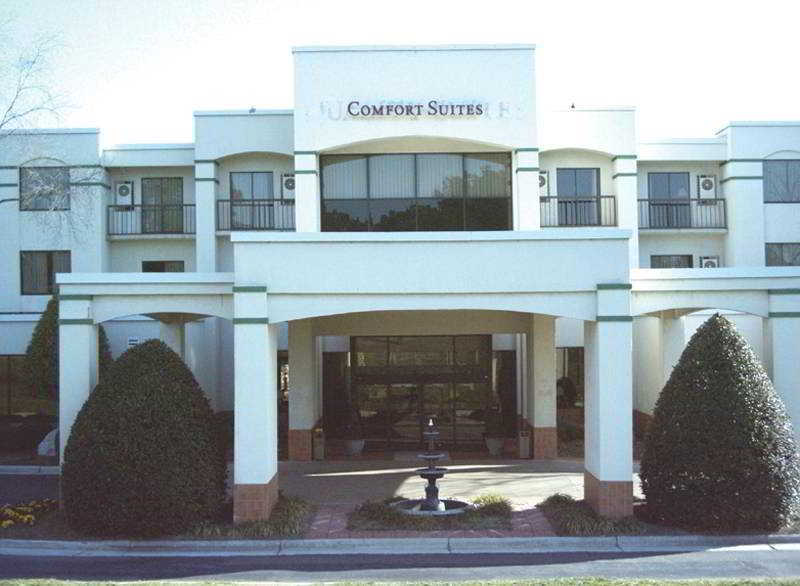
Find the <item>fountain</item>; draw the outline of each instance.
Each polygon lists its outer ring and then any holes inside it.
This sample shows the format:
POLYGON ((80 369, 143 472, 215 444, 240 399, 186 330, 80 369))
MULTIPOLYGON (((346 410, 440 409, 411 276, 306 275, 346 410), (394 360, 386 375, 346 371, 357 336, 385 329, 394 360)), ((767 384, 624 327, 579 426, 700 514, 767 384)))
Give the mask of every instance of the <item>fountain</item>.
POLYGON ((428 450, 423 454, 419 454, 418 458, 427 462, 427 466, 416 471, 419 475, 428 482, 425 488, 425 499, 405 499, 392 504, 397 510, 406 514, 427 516, 460 514, 473 507, 471 504, 453 499, 439 499, 439 489, 435 483, 447 473, 447 468, 437 466, 436 462, 444 458, 444 454, 435 450, 435 443, 440 434, 431 416, 423 434, 428 443, 428 450))

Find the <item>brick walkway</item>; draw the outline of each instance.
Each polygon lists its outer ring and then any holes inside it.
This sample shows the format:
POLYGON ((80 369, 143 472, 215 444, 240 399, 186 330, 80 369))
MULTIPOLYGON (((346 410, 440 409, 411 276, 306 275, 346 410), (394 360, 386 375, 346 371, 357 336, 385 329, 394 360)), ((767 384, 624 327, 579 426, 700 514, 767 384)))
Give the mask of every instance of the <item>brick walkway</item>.
POLYGON ((353 505, 321 505, 318 510, 310 528, 304 538, 311 539, 357 538, 396 538, 405 537, 428 538, 460 538, 509 537, 532 537, 551 536, 556 535, 541 511, 533 506, 526 508, 516 509, 512 514, 512 530, 461 530, 439 531, 347 531, 347 514, 354 509, 353 505))

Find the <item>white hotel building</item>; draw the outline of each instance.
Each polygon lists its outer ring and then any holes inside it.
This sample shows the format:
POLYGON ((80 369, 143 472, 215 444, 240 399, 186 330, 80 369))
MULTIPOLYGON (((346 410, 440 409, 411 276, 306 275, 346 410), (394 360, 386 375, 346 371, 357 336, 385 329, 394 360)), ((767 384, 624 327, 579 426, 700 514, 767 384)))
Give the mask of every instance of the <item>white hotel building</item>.
POLYGON ((351 417, 359 422, 369 450, 416 450, 425 416, 435 415, 449 450, 477 450, 489 410, 501 411, 509 455, 555 458, 559 402, 573 408, 575 396, 557 397, 556 380, 568 375, 578 389, 585 425, 585 496, 599 512, 616 517, 632 512, 633 420, 646 418, 688 339, 712 309, 728 313, 762 359, 797 426, 800 415, 800 122, 734 122, 707 138, 638 143, 633 107, 572 108, 561 112, 537 112, 534 46, 504 46, 314 47, 295 48, 295 110, 194 112, 194 143, 122 145, 99 151, 99 131, 92 129, 26 131, 2 138, 0 149, 0 199, 21 200, 0 204, 0 354, 21 354, 57 282, 60 296, 60 429, 64 438, 97 378, 97 326, 104 323, 116 355, 138 340, 159 336, 186 359, 215 409, 235 411, 234 507, 237 520, 267 516, 277 495, 279 361, 289 355, 288 458, 310 460, 322 435, 331 454, 351 417))

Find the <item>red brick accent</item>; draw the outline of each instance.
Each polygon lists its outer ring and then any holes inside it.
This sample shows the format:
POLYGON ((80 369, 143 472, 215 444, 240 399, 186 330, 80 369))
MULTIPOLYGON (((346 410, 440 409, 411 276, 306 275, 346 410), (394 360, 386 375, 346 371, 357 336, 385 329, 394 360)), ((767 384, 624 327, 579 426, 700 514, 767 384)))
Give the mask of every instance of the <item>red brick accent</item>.
POLYGON ((624 518, 633 514, 633 481, 600 481, 588 471, 584 471, 584 498, 594 511, 602 516, 614 519, 624 518))
POLYGON ((557 431, 555 427, 533 427, 532 439, 533 443, 533 448, 532 453, 534 459, 553 459, 557 458, 557 431))
POLYGON ((313 459, 312 438, 313 431, 309 429, 288 429, 288 459, 294 461, 309 461, 313 459))
POLYGON ((234 523, 262 520, 268 519, 278 499, 278 478, 276 474, 267 484, 236 484, 233 491, 234 511, 234 523))

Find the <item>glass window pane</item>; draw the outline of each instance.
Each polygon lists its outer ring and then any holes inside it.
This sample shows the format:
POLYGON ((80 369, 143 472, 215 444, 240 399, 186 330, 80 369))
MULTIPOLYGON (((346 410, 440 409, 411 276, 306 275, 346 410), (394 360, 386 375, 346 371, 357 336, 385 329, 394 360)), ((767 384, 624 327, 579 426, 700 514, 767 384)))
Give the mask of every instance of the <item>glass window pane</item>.
POLYGON ((763 176, 764 202, 780 202, 785 201, 786 194, 788 190, 788 163, 784 161, 764 161, 763 166, 763 176))
POLYGON ((508 155, 504 154, 493 153, 480 155, 467 155, 464 159, 465 170, 467 178, 467 197, 510 197, 510 160, 508 155))
POLYGON ((183 179, 179 177, 171 177, 162 179, 162 203, 172 205, 182 205, 183 201, 183 179))
POLYGON ((22 294, 43 294, 48 292, 48 272, 47 253, 43 252, 21 252, 22 276, 22 294))
POLYGON ((372 229, 380 231, 412 231, 416 229, 416 207, 414 198, 408 198, 404 199, 371 199, 369 204, 371 215, 372 229))
POLYGON ((468 230, 508 230, 511 226, 511 202, 510 198, 488 198, 467 198, 466 202, 465 219, 465 228, 468 230))
POLYGON ((20 171, 20 208, 24 210, 47 210, 51 209, 62 210, 69 209, 69 169, 64 167, 22 167, 20 171))
POLYGON ((373 155, 368 158, 369 170, 369 195, 370 199, 385 198, 407 198, 414 197, 414 155, 373 155))
POLYGON ((252 190, 252 173, 232 172, 230 175, 231 182, 230 193, 230 199, 252 199, 253 195, 252 190))
POLYGON ((62 273, 71 273, 71 255, 70 251, 56 251, 52 253, 53 257, 52 263, 53 267, 53 274, 62 273))
POLYGON ((800 243, 766 243, 766 266, 800 266, 800 243))
POLYGON ((693 259, 692 255, 653 255, 650 257, 651 263, 651 268, 692 268, 693 264, 693 259))
POLYGON ((368 200, 323 200, 322 231, 364 231, 369 229, 369 221, 368 200))
POLYGON ((785 201, 796 202, 800 201, 800 161, 788 161, 787 164, 787 195, 785 201))
POLYGON ((577 195, 576 174, 574 169, 557 169, 557 193, 559 197, 574 197, 577 195))
POLYGON ((667 173, 648 173, 648 194, 650 199, 666 199, 670 197, 669 174, 667 173))
POLYGON ((273 174, 270 172, 256 172, 252 174, 252 181, 253 199, 272 199, 274 191, 273 180, 273 174))
POLYGON ((690 197, 689 186, 689 173, 669 173, 669 194, 672 199, 685 199, 690 197))
POLYGON ((458 198, 463 196, 463 173, 462 166, 463 160, 461 155, 441 154, 426 154, 417 156, 417 176, 418 198, 458 198))
POLYGON ((332 199, 367 198, 367 161, 365 156, 351 156, 330 156, 321 158, 322 174, 322 188, 323 198, 332 199))
POLYGON ((597 169, 575 169, 575 179, 576 191, 575 195, 580 197, 587 196, 594 196, 598 195, 597 190, 597 169))
POLYGON ((417 214, 418 230, 424 230, 436 231, 443 230, 462 230, 464 226, 464 200, 461 198, 443 198, 438 200, 434 199, 417 200, 417 214))
POLYGON ((367 337, 359 336, 354 338, 355 362, 355 366, 385 366, 388 362, 388 347, 386 337, 367 337))

